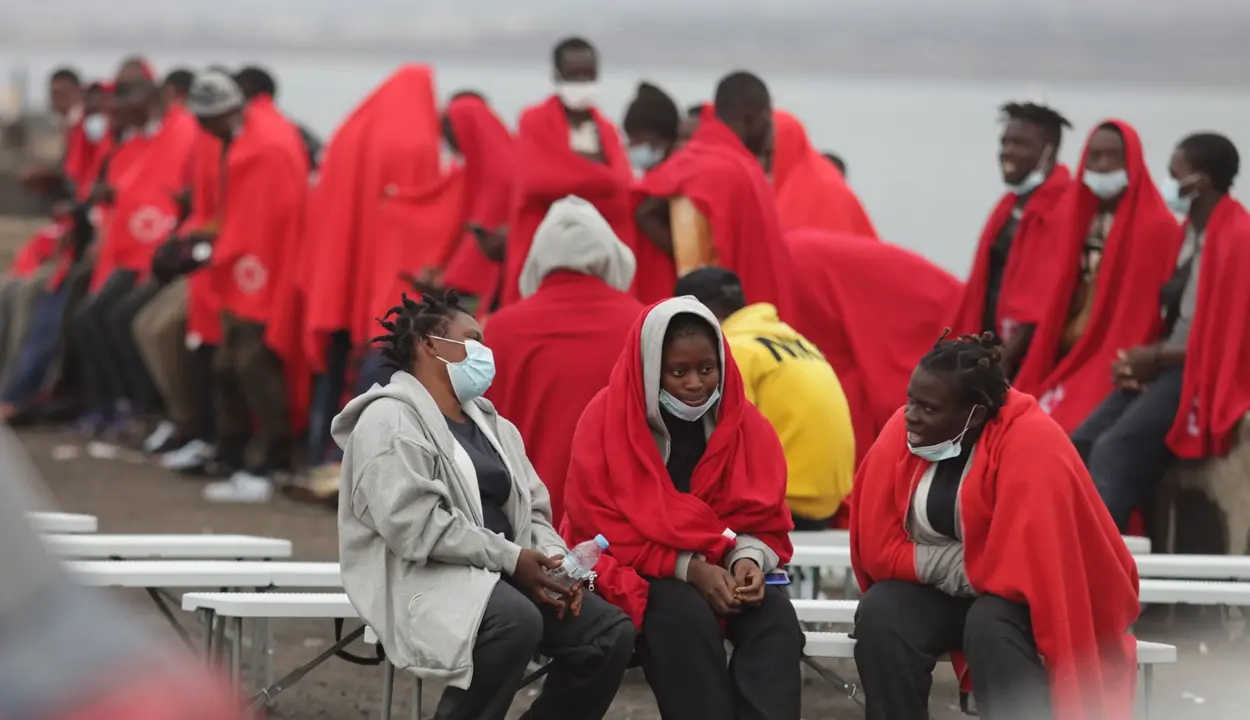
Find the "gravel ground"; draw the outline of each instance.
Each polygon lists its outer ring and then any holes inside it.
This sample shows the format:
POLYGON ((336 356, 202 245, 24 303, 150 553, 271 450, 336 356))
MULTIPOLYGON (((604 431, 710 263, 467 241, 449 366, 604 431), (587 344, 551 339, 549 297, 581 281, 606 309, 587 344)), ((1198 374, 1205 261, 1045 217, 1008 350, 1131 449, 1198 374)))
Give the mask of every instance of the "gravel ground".
MULTIPOLYGON (((337 557, 335 517, 330 511, 280 498, 265 506, 223 506, 204 503, 199 496, 201 482, 171 475, 136 455, 128 459, 100 460, 86 456, 81 440, 61 429, 22 430, 22 437, 56 499, 65 510, 98 515, 101 532, 247 533, 292 539, 297 560, 332 561, 337 557), (65 453, 66 446, 79 449, 74 459, 53 459, 65 453)), ((1250 712, 1250 692, 1244 682, 1250 667, 1250 645, 1243 637, 1231 638, 1230 629, 1239 635, 1241 622, 1220 623, 1214 611, 1200 616, 1169 620, 1164 613, 1151 613, 1138 627, 1140 638, 1177 643, 1181 649, 1181 664, 1159 669, 1154 697, 1155 717, 1194 720, 1243 718, 1250 712)), ((380 669, 356 666, 334 659, 321 666, 280 697, 271 718, 336 718, 377 717, 380 707, 380 669)), ((285 621, 274 624, 278 672, 294 667, 329 646, 333 628, 330 622, 285 621)), ((832 687, 813 677, 804 687, 804 718, 860 718, 858 709, 832 687)), ((608 718, 615 720, 659 718, 654 701, 640 673, 631 671, 608 718)), ((956 686, 948 668, 938 667, 931 704, 934 720, 958 719, 956 686)), ((411 682, 400 678, 395 716, 408 717, 411 682)), ((137 610, 155 618, 156 613, 140 592, 127 592, 137 610)), ((426 716, 431 715, 440 689, 427 685, 425 699, 426 716)), ((533 696, 524 692, 519 695, 510 717, 518 717, 533 696)), ((851 680, 855 674, 852 662, 837 662, 834 668, 851 680)))

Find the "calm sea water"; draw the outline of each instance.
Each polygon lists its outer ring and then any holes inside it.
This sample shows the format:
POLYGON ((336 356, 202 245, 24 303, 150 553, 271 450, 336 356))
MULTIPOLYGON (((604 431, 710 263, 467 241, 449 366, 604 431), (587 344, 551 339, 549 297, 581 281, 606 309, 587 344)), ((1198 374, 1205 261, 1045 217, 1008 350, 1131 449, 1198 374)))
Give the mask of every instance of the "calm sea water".
MULTIPOLYGON (((797 114, 805 123, 816 147, 841 154, 849 164, 849 177, 884 237, 920 252, 960 276, 966 275, 981 226, 1001 190, 996 158, 998 132, 996 109, 1004 100, 1042 97, 1065 113, 1076 126, 1061 153, 1062 160, 1074 166, 1087 130, 1101 118, 1118 117, 1135 125, 1144 139, 1150 171, 1157 179, 1165 176, 1170 152, 1178 140, 1191 131, 1213 130, 1227 134, 1250 159, 1250 91, 1051 86, 1034 83, 999 84, 907 79, 847 78, 828 72, 766 76, 777 105, 797 114)), ((185 53, 152 56, 159 71, 179 64, 194 68, 225 59, 228 63, 257 62, 268 66, 280 80, 280 105, 292 116, 328 135, 355 103, 395 67, 395 59, 246 54, 185 53)), ((531 64, 436 63, 439 95, 444 97, 461 88, 482 90, 505 119, 512 123, 522 108, 550 92, 548 65, 542 58, 531 64)), ((603 107, 619 119, 640 78, 659 84, 683 104, 709 99, 717 73, 619 68, 606 63, 603 81, 603 107)), ((69 62, 89 75, 103 76, 113 71, 119 56, 114 53, 43 54, 0 52, 0 69, 27 67, 36 103, 42 100, 42 79, 53 66, 69 62)), ((1250 170, 1246 169, 1236 194, 1244 201, 1250 200, 1250 170)))

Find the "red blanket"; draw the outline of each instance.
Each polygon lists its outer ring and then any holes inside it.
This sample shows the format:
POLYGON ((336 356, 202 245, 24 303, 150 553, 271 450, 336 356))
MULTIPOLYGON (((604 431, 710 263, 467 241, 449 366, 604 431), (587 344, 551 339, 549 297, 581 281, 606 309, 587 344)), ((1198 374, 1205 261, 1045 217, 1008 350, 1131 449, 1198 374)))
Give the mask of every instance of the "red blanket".
POLYGON ((640 192, 653 197, 687 196, 708 220, 720 266, 739 274, 748 303, 768 302, 776 306, 782 319, 789 322, 794 312, 790 287, 790 259, 772 190, 757 160, 730 129, 707 108, 697 130, 689 143, 650 173, 640 185, 640 192))
MULTIPOLYGON (((206 132, 201 131, 194 150, 191 165, 191 213, 179 230, 185 235, 197 230, 216 231, 220 229, 220 212, 223 201, 222 166, 223 145, 220 140, 206 132)), ((214 292, 211 274, 206 272, 193 272, 188 279, 188 314, 187 323, 188 339, 196 346, 203 344, 218 345, 222 338, 220 319, 220 300, 214 292)))
MULTIPOLYGON (((648 305, 671 297, 677 281, 675 263, 671 254, 661 250, 635 223, 632 229, 634 240, 632 246, 635 255, 636 271, 630 292, 641 302, 648 305)), ((646 173, 632 194, 632 201, 635 212, 647 196, 637 188, 648 184, 650 176, 659 169, 661 164, 646 173)))
MULTIPOLYGON (((484 100, 471 96, 462 96, 451 101, 446 110, 460 152, 464 158, 466 213, 467 222, 491 230, 499 230, 507 225, 516 173, 516 152, 515 141, 509 130, 484 100)), ((447 287, 473 294, 479 298, 480 314, 484 314, 493 302, 499 286, 502 263, 488 259, 471 232, 465 232, 455 246, 444 272, 443 281, 447 287)))
MULTIPOLYGON (((290 306, 277 302, 296 267, 290 260, 298 253, 304 218, 308 171, 307 153, 290 123, 271 107, 248 108, 242 133, 229 145, 225 160, 222 223, 206 273, 212 276, 213 289, 224 311, 247 320, 265 325, 268 332, 275 325, 291 328, 291 320, 278 311, 290 311, 290 306)), ((298 429, 307 416, 307 373, 294 335, 267 332, 266 341, 284 363, 291 420, 298 429)))
POLYGON ((592 109, 606 164, 596 162, 579 155, 570 148, 570 130, 564 108, 558 98, 553 97, 524 111, 519 122, 517 137, 517 183, 510 215, 508 239, 504 268, 502 303, 509 304, 520 300, 518 281, 537 229, 552 203, 569 195, 575 195, 592 203, 608 222, 621 240, 632 246, 634 237, 631 195, 632 167, 612 121, 592 109))
MULTIPOLYGON (((1173 273, 1182 232, 1150 178, 1139 136, 1129 124, 1115 120, 1106 122, 1118 128, 1123 136, 1129 185, 1119 203, 1097 272, 1093 305, 1085 332, 1061 360, 1058 356, 1073 297, 1078 287, 1081 258, 1090 226, 1098 207, 1098 198, 1083 184, 1075 185, 1056 211, 1056 229, 1050 249, 1057 266, 1065 268, 1039 321, 1028 352, 1013 384, 1016 389, 1038 397, 1041 407, 1071 434, 1112 390, 1110 367, 1118 351, 1155 341, 1162 325, 1159 309, 1159 291, 1173 273)), ((1086 152, 1076 175, 1084 177, 1086 152)), ((1104 124, 1097 124, 1090 136, 1104 124)))
POLYGON ((1250 216, 1242 204, 1227 196, 1217 205, 1208 222, 1198 275, 1198 301, 1187 345, 1181 405, 1167 442, 1179 457, 1191 459, 1227 455, 1231 448, 1237 425, 1250 410, 1250 311, 1250 230, 1250 216))
POLYGON ((793 282, 797 301, 793 327, 818 346, 832 365, 846 394, 855 428, 857 458, 863 458, 880 430, 906 400, 906 387, 918 359, 930 350, 943 331, 948 310, 958 299, 964 285, 952 275, 916 253, 879 240, 809 229, 786 233, 794 268, 793 282))
POLYGON ((46 262, 52 258, 60 248, 63 236, 70 228, 70 222, 66 219, 56 219, 43 226, 19 248, 8 271, 8 276, 16 278, 29 278, 46 262))
POLYGON ((781 444, 768 421, 746 400, 741 376, 726 344, 723 348, 722 398, 717 409, 717 424, 692 477, 690 494, 676 491, 648 425, 644 397, 642 330, 646 316, 658 306, 652 306, 637 319, 606 387, 589 403, 574 433, 565 497, 565 515, 562 532, 567 542, 578 543, 602 532, 612 545, 600 563, 597 590, 606 599, 622 608, 640 627, 649 589, 644 577, 672 577, 679 551, 699 552, 715 564, 735 545, 724 531, 752 535, 767 543, 787 563, 792 551, 788 533, 794 527, 785 503, 786 463, 781 444))
MULTIPOLYGON (((1132 716, 1136 675, 1136 642, 1127 632, 1139 613, 1136 565, 1068 437, 1038 406, 1034 398, 1012 390, 999 416, 985 427, 959 495, 965 564, 969 581, 976 591, 1029 605, 1035 641, 1050 677, 1054 717, 1066 720, 1129 720, 1132 716)), ((908 451, 902 411, 889 422, 857 473, 851 523, 851 560, 862 590, 887 579, 918 582, 914 547, 905 526, 914 486, 928 464, 908 451)))
POLYGON ((812 228, 865 237, 878 237, 877 232, 858 198, 839 170, 813 147, 806 130, 798 118, 777 109, 773 114, 774 124, 774 146, 772 164, 773 183, 778 214, 785 229, 812 228))
POLYGON ((158 131, 154 135, 133 137, 119 148, 109 167, 108 182, 114 191, 114 201, 91 281, 91 289, 96 291, 113 271, 123 269, 137 271, 141 282, 150 274, 152 256, 159 244, 168 238, 178 222, 178 207, 174 197, 183 189, 188 166, 200 133, 198 122, 184 109, 175 105, 167 111, 158 131))
POLYGON ((82 199, 90 194, 103 154, 107 148, 107 144, 103 139, 97 142, 88 138, 83 128, 83 122, 81 118, 70 130, 67 135, 67 145, 63 168, 64 177, 73 187, 77 198, 82 199))
POLYGON ((326 337, 334 331, 348 330, 358 347, 376 334, 376 319, 398 300, 402 273, 415 273, 445 255, 450 238, 426 234, 430 227, 459 227, 462 215, 459 185, 451 187, 449 207, 440 206, 440 187, 449 182, 440 167, 441 123, 435 101, 432 71, 427 65, 403 65, 362 102, 334 134, 318 175, 317 204, 309 216, 309 232, 303 244, 308 248, 299 289, 306 305, 303 343, 308 361, 316 371, 324 369, 326 337), (420 214, 430 212, 440 216, 423 221, 420 214))
POLYGON ((598 278, 568 271, 549 274, 535 294, 492 315, 485 329, 486 343, 492 348, 496 361, 496 376, 486 396, 495 404, 500 414, 512 421, 522 434, 529 458, 550 492, 554 525, 558 528, 564 513, 564 487, 574 431, 585 407, 605 385, 643 306, 631 296, 611 288, 598 278), (549 402, 549 398, 560 397, 559 404, 549 402), (577 363, 567 362, 576 356, 577 363))
MULTIPOLYGON (((1053 250, 1053 235, 1058 224, 1053 216, 1055 208, 1073 182, 1066 167, 1056 166, 1044 183, 1035 190, 1023 208, 1023 216, 1018 225, 1005 270, 997 307, 996 332, 1006 340, 1017 326, 1036 323, 1044 313, 1061 275, 1069 269, 1061 263, 1053 250)), ((999 200, 982 232, 965 292, 951 325, 956 334, 981 333, 989 276, 989 252, 999 231, 1007 221, 1017 199, 1014 194, 1008 193, 999 200)))

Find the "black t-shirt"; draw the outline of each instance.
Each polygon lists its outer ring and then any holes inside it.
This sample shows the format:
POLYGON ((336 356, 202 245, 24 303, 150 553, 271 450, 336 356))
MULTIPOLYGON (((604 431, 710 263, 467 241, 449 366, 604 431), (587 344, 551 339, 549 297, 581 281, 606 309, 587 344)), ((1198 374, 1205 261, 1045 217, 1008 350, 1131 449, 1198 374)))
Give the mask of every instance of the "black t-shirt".
POLYGON ((989 331, 998 334, 997 321, 998 303, 1013 242, 1029 197, 1027 193, 1018 197, 1006 221, 996 236, 989 250, 987 286, 983 317, 982 331, 989 331))
POLYGON ((702 420, 690 422, 678 418, 661 409, 661 416, 670 437, 670 451, 666 466, 675 487, 679 492, 687 493, 691 492, 691 479, 695 468, 706 450, 706 440, 704 426, 702 420))
POLYGON ((514 540, 514 529, 504 509, 512 490, 512 481, 506 466, 488 439, 474 421, 467 419, 461 423, 446 417, 447 424, 456 439, 469 456, 476 472, 482 506, 485 527, 493 532, 501 534, 510 541, 514 540))

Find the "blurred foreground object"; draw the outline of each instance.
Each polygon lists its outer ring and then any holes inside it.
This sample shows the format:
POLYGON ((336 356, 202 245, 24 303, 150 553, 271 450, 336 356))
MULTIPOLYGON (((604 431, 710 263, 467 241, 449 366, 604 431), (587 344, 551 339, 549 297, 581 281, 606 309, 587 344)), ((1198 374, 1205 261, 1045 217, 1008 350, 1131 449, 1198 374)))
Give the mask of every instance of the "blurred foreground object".
POLYGON ((7 427, 0 427, 0 466, 5 470, 0 484, 0 720, 242 720, 241 704, 203 664, 162 635, 168 629, 144 622, 103 592, 75 585, 45 551, 39 537, 25 516, 30 511, 51 509, 36 472, 16 437, 7 427))

